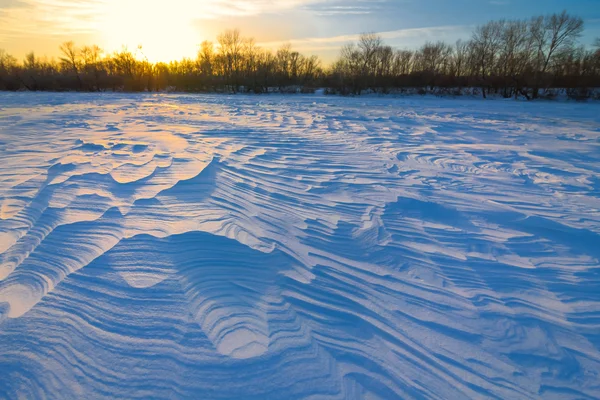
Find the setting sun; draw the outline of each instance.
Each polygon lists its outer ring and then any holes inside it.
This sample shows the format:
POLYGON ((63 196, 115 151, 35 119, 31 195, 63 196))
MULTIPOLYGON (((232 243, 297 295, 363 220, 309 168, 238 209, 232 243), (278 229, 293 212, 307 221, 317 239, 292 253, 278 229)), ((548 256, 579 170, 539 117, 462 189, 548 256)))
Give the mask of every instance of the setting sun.
MULTIPOLYGON (((201 42, 205 40, 214 40, 218 33, 227 28, 240 27, 243 23, 243 19, 256 17, 264 13, 278 13, 303 3, 309 3, 313 0, 285 1, 274 3, 269 1, 187 0, 171 0, 167 2, 136 0, 97 0, 86 2, 75 0, 25 0, 12 3, 5 7, 0 0, 0 47, 21 58, 31 49, 37 54, 52 57, 59 56, 59 44, 71 40, 78 46, 96 44, 108 54, 126 47, 140 57, 146 57, 152 62, 178 60, 184 57, 195 57, 201 42), (143 55, 136 51, 141 45, 143 55), (229 26, 234 18, 236 26, 229 26)), ((274 31, 272 27, 268 29, 259 24, 255 31, 265 30, 271 35, 269 39, 279 39, 272 36, 274 31)))
MULTIPOLYGON (((171 7, 171 2, 166 6, 161 3, 137 0, 124 2, 109 2, 102 5, 103 9, 99 10, 101 16, 99 21, 100 41, 107 51, 117 50, 124 46, 133 51, 141 45, 143 55, 153 62, 178 60, 182 57, 195 57, 199 44, 207 38, 203 35, 198 24, 194 25, 194 13, 181 12, 181 7, 171 7)), ((175 3, 189 3, 188 10, 194 10, 193 1, 180 1, 175 3)))

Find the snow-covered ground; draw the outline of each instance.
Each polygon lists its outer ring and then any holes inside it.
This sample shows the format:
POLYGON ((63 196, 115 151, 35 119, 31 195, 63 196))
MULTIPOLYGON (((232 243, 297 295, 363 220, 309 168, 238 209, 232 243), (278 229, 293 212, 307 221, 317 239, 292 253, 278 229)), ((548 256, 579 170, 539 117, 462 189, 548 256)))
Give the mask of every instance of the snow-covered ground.
POLYGON ((600 398, 600 108, 595 104, 434 99, 358 99, 317 96, 236 96, 1 93, 0 98, 0 399, 190 398, 212 399, 579 398, 600 398))

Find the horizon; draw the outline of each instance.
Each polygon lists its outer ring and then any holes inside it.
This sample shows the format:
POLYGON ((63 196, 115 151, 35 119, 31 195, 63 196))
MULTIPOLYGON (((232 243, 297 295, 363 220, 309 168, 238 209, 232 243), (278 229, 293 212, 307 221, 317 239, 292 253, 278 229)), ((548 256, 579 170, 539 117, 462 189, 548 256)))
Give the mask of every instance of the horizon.
POLYGON ((579 43, 589 46, 600 33, 600 7, 593 7, 593 0, 566 1, 562 0, 516 2, 512 0, 432 0, 419 2, 411 0, 401 1, 381 0, 376 2, 324 0, 288 0, 275 4, 267 0, 242 1, 236 0, 222 0, 209 4, 205 1, 173 0, 167 5, 156 2, 149 6, 140 0, 117 2, 113 0, 97 0, 85 3, 77 0, 0 0, 0 48, 20 60, 31 51, 40 57, 56 58, 60 56, 59 45, 66 41, 73 41, 78 46, 97 44, 107 55, 126 47, 132 51, 141 45, 144 55, 152 62, 166 62, 196 57, 200 43, 206 40, 215 42, 218 34, 228 29, 239 29, 243 36, 254 38, 258 46, 273 50, 286 43, 304 54, 317 55, 325 65, 335 61, 343 45, 356 40, 361 33, 372 32, 381 35, 389 45, 398 48, 415 49, 427 42, 441 40, 452 43, 459 39, 470 39, 473 28, 490 20, 505 19, 523 19, 565 10, 584 19, 586 27, 579 43))

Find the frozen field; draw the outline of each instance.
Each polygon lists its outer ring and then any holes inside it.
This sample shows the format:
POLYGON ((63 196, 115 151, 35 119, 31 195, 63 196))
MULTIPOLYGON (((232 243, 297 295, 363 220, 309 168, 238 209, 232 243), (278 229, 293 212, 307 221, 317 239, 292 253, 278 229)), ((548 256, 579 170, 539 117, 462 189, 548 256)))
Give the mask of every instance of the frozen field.
POLYGON ((0 399, 165 399, 419 399, 424 398, 583 399, 600 397, 600 106, 593 104, 435 99, 414 97, 396 99, 307 96, 224 96, 0 93, 0 399))

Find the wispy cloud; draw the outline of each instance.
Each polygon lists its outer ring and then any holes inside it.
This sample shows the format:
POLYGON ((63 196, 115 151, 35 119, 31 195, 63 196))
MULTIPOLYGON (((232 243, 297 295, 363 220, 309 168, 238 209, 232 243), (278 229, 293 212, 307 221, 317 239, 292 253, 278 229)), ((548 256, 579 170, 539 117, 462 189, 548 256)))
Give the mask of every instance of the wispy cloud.
MULTIPOLYGON (((338 0, 330 0, 304 4, 302 7, 305 10, 310 12, 315 15, 320 17, 327 16, 350 15, 364 15, 375 14, 381 11, 389 1, 387 0, 346 0, 342 1, 338 0)), ((408 0, 395 0, 398 2, 408 0)))
POLYGON ((333 6, 331 7, 323 8, 315 12, 316 15, 321 16, 346 15, 364 15, 371 14, 376 11, 373 7, 361 6, 333 6))
POLYGON ((99 7, 104 3, 100 0, 93 0, 84 2, 76 0, 20 0, 9 4, 0 10, 0 38, 16 38, 25 36, 72 35, 90 33, 97 29, 97 19, 99 7))
POLYGON ((0 0, 0 12, 4 9, 12 8, 17 6, 22 5, 22 0, 0 0))
MULTIPOLYGON (((430 40, 439 40, 460 34, 467 34, 472 28, 472 26, 462 25, 456 25, 454 26, 449 26, 427 27, 377 32, 382 38, 395 44, 404 39, 409 39, 406 44, 415 44, 414 38, 419 42, 424 42, 430 40)), ((323 50, 337 48, 344 44, 357 41, 360 37, 360 33, 355 34, 334 36, 330 37, 322 37, 298 39, 285 41, 264 42, 259 45, 268 48, 275 48, 288 43, 298 50, 323 50)))
POLYGON ((274 12, 326 2, 328 0, 279 0, 281 1, 269 0, 211 0, 207 1, 200 1, 197 3, 204 3, 204 8, 209 10, 207 15, 212 17, 229 15, 240 16, 254 15, 266 12, 274 12))
POLYGON ((184 23, 200 19, 211 19, 230 16, 244 16, 255 15, 267 12, 275 12, 325 2, 326 0, 178 0, 160 1, 134 0, 0 0, 0 39, 40 35, 71 35, 96 32, 106 29, 110 29, 115 20, 123 20, 125 16, 133 25, 138 21, 148 20, 157 24, 156 29, 170 23, 174 19, 184 23))

